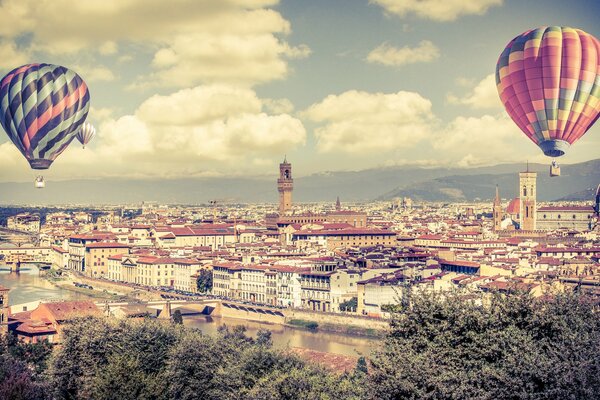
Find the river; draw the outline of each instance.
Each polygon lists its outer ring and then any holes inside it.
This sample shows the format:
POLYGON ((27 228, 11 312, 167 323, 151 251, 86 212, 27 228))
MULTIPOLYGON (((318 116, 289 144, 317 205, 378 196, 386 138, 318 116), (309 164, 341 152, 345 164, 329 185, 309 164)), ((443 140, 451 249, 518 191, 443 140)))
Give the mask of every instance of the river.
MULTIPOLYGON (((225 324, 230 327, 243 324, 247 329, 247 334, 255 336, 258 329, 263 328, 271 331, 274 346, 278 348, 299 347, 320 351, 353 356, 368 355, 376 345, 379 340, 342 334, 316 331, 316 332, 273 324, 269 324, 226 318, 213 318, 209 316, 196 315, 184 317, 184 324, 189 327, 198 328, 207 334, 214 335, 220 326, 225 324)), ((26 303, 42 299, 63 299, 67 300, 86 299, 84 295, 54 286, 49 282, 39 277, 38 268, 32 265, 25 265, 21 271, 17 273, 8 271, 6 267, 0 266, 0 285, 10 288, 9 301, 11 305, 26 303)))

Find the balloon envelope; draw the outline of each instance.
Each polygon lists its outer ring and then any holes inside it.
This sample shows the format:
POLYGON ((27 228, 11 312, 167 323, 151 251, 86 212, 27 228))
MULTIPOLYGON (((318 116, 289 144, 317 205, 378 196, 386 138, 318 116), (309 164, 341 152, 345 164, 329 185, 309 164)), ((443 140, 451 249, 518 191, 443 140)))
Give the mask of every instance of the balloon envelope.
POLYGON ((0 82, 0 123, 11 140, 28 161, 33 169, 47 169, 52 163, 66 148, 74 138, 81 124, 85 121, 89 108, 89 92, 87 86, 80 76, 70 69, 61 66, 49 64, 28 64, 12 70, 0 82))
POLYGON ((85 149, 85 145, 89 143, 95 135, 95 129, 92 124, 88 122, 84 122, 78 131, 76 136, 78 140, 84 147, 85 149))
POLYGON ((506 47, 500 56, 496 69, 496 80, 498 92, 508 114, 519 127, 547 156, 556 157, 563 155, 572 144, 582 137, 598 118, 600 111, 600 42, 593 36, 581 30, 567 27, 543 27, 528 31, 514 38, 506 47))

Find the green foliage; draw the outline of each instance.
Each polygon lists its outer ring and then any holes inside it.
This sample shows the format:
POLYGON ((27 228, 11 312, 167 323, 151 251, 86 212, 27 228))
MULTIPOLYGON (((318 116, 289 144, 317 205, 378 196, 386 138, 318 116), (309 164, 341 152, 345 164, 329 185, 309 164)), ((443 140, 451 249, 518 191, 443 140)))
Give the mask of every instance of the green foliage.
POLYGON ((183 324, 183 317, 180 310, 175 310, 172 315, 172 322, 175 324, 183 324))
POLYGON ((265 398, 316 399, 355 398, 364 384, 364 376, 358 380, 353 376, 338 376, 306 363, 293 356, 271 348, 271 333, 261 329, 255 339, 246 335, 246 327, 236 326, 231 329, 226 326, 220 328, 217 336, 204 336, 200 331, 173 324, 166 324, 150 320, 133 322, 128 320, 116 322, 93 318, 78 319, 65 328, 63 345, 55 353, 50 371, 54 391, 53 396, 57 399, 184 399, 214 399, 237 400, 252 398, 261 398, 262 394, 276 396, 265 398), (264 386, 271 391, 266 393, 259 386, 271 381, 278 382, 280 386, 264 386), (291 393, 291 397, 278 397, 278 391, 291 393), (292 377, 280 380, 292 372, 292 377))
POLYGON ((200 293, 207 293, 211 291, 213 286, 213 277, 212 270, 202 269, 199 272, 197 280, 197 288, 200 293))
POLYGON ((293 319, 288 322, 288 323, 295 326, 302 327, 312 330, 316 330, 319 326, 317 322, 300 319, 293 319))
POLYGON ((351 312, 355 312, 357 309, 358 301, 357 297, 352 297, 352 298, 339 304, 340 311, 351 312))
POLYGON ((5 335, 0 335, 0 399, 44 399, 48 398, 48 387, 42 378, 42 375, 46 369, 47 363, 53 347, 51 344, 45 341, 33 344, 28 344, 18 341, 14 335, 10 333, 5 335))
POLYGON ((494 295, 482 305, 476 301, 469 301, 455 294, 443 298, 438 295, 424 295, 412 297, 410 306, 399 306, 384 346, 372 357, 369 367, 369 375, 371 396, 380 399, 418 398, 427 399, 453 399, 470 398, 487 399, 574 398, 580 399, 595 398, 600 390, 600 316, 587 299, 573 295, 560 295, 541 301, 522 294, 506 296, 494 295))

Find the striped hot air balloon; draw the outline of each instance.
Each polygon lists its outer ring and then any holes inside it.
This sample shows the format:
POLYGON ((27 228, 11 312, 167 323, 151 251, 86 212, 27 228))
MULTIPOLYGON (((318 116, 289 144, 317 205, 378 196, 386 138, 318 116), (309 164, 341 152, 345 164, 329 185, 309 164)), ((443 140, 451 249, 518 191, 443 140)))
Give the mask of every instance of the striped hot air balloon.
POLYGON ((90 97, 87 85, 77 73, 65 67, 49 64, 29 64, 17 68, 8 73, 0 82, 0 123, 11 140, 28 161, 32 169, 48 169, 52 163, 66 148, 75 137, 76 133, 87 117, 90 97))
POLYGON ((78 131, 76 136, 78 140, 83 146, 84 150, 86 145, 87 144, 92 140, 92 139, 95 135, 95 130, 94 126, 90 123, 88 122, 84 122, 78 131))
POLYGON ((508 114, 529 139, 539 146, 546 156, 555 157, 563 156, 570 146, 583 136, 598 118, 600 114, 600 42, 593 36, 581 30, 567 27, 552 26, 538 28, 525 32, 510 41, 500 56, 496 69, 496 80, 498 92, 508 114))

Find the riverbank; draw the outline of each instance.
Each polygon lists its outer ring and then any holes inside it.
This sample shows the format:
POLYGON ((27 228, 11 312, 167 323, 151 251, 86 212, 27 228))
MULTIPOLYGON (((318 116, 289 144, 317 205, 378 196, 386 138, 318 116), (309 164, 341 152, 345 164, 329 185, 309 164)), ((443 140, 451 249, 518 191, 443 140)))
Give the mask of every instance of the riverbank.
MULTIPOLYGON (((307 310, 291 309, 281 309, 281 316, 277 316, 266 313, 258 313, 229 308, 222 308, 222 315, 227 318, 238 319, 242 321, 264 323, 311 331, 326 332, 366 338, 382 338, 389 327, 389 321, 365 316, 342 313, 327 313, 307 310)), ((144 290, 123 283, 91 278, 71 272, 67 272, 67 277, 60 281, 60 287, 67 290, 71 290, 101 300, 131 301, 129 300, 146 301, 161 300, 160 293, 150 290, 144 290), (94 287, 93 290, 73 286, 74 281, 94 287)), ((57 281, 52 284, 59 284, 57 281)))

